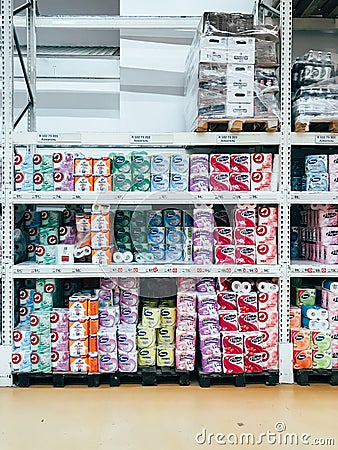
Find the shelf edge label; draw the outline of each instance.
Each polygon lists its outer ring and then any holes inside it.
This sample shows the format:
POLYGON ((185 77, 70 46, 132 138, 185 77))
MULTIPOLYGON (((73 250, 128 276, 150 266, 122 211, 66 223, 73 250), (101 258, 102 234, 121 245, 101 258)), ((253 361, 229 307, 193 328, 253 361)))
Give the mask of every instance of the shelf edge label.
POLYGON ((37 139, 38 143, 51 143, 55 142, 56 143, 68 142, 79 143, 81 142, 81 134, 79 133, 46 133, 40 132, 42 133, 38 133, 37 139))
POLYGON ((238 142, 239 140, 239 136, 236 134, 218 134, 216 138, 216 142, 219 143, 230 144, 234 144, 238 142))
POLYGON ((338 135, 330 134, 319 134, 315 136, 315 143, 318 144, 327 145, 338 144, 338 135))
POLYGON ((173 135, 171 134, 133 134, 129 136, 129 143, 132 144, 173 144, 173 135))

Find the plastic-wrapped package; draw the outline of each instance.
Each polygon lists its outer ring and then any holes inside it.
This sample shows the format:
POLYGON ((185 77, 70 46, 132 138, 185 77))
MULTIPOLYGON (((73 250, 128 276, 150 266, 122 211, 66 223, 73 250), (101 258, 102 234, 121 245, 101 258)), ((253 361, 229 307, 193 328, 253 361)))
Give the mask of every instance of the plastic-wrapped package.
POLYGON ((253 25, 253 16, 244 14, 205 13, 202 22, 196 35, 186 61, 185 98, 186 96, 185 113, 188 130, 203 129, 209 121, 224 121, 242 118, 252 118, 268 119, 279 116, 278 100, 279 84, 277 50, 279 39, 279 32, 277 28, 271 26, 253 25))
POLYGON ((332 62, 332 52, 310 51, 302 57, 295 60, 292 71, 292 86, 293 98, 292 113, 296 131, 308 131, 310 122, 327 122, 338 119, 338 77, 335 77, 335 68, 332 62))

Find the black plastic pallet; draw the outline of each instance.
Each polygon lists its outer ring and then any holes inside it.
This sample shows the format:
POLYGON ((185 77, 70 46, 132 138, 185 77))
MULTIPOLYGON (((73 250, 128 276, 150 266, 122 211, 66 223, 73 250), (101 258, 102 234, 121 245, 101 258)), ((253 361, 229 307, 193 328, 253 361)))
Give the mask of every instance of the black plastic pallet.
POLYGON ((231 374, 217 373, 205 373, 200 368, 199 373, 199 385, 204 388, 208 387, 212 384, 231 385, 233 384, 237 387, 244 387, 248 384, 264 384, 268 386, 274 386, 278 384, 279 378, 278 371, 266 371, 254 373, 231 374))
POLYGON ((328 383, 334 386, 338 386, 338 369, 299 369, 294 371, 295 380, 299 385, 304 386, 308 386, 312 383, 328 383))
POLYGON ((86 385, 89 387, 97 387, 101 384, 107 384, 112 387, 130 383, 137 384, 141 384, 144 386, 156 386, 158 382, 169 383, 177 383, 182 386, 190 386, 191 372, 185 371, 179 371, 174 368, 162 367, 146 367, 140 369, 134 373, 119 372, 111 373, 80 373, 66 372, 44 373, 19 373, 13 374, 14 384, 20 387, 28 387, 32 385, 51 385, 55 387, 63 387, 66 385, 86 385))

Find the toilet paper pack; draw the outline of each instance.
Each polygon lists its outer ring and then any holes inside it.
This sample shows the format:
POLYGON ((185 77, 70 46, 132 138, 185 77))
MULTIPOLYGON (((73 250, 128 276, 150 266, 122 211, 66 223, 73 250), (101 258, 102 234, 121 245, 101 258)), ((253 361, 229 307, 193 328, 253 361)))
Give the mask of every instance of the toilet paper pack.
POLYGON ((119 351, 118 358, 118 368, 120 372, 136 372, 137 370, 137 352, 126 353, 120 352, 119 351))
POLYGON ((256 210, 253 208, 247 208, 243 209, 235 209, 234 211, 234 215, 235 223, 236 227, 255 227, 256 225, 256 210))
POLYGON ((39 334, 35 333, 31 333, 30 339, 31 343, 31 350, 40 354, 49 353, 51 352, 51 336, 49 330, 47 332, 39 334))
POLYGON ((210 155, 210 172, 213 173, 229 173, 230 171, 230 155, 228 154, 214 154, 210 155))
POLYGON ((75 340, 70 339, 69 342, 69 348, 70 356, 73 357, 84 356, 88 355, 89 349, 89 343, 88 338, 84 338, 86 339, 73 339, 75 340))
POLYGON ((52 371, 55 372, 68 372, 70 369, 70 360, 69 353, 70 352, 66 351, 53 350, 51 354, 52 371))
POLYGON ((13 347, 22 351, 29 351, 31 350, 30 331, 29 327, 25 326, 19 326, 14 329, 13 336, 13 347))
POLYGON ((238 315, 236 311, 220 311, 219 314, 219 322, 220 330, 223 331, 238 331, 238 315))
POLYGON ((310 336, 311 334, 311 349, 313 350, 326 351, 330 350, 331 346, 331 331, 327 330, 328 331, 311 331, 310 336))
POLYGON ((304 329, 293 329, 295 330, 291 330, 291 339, 293 346, 294 350, 310 350, 311 346, 310 330, 304 329))
POLYGON ((237 245, 235 250, 236 260, 236 264, 255 264, 256 258, 256 247, 254 246, 247 246, 237 245))
POLYGON ((235 227, 234 232, 234 240, 236 245, 254 246, 256 242, 256 232, 254 227, 244 227, 246 228, 239 227, 235 227))
POLYGON ((278 208, 276 207, 259 207, 258 210, 258 225, 267 225, 271 226, 278 227, 278 208))
POLYGON ((80 356, 74 357, 70 356, 70 368, 71 372, 88 372, 89 370, 89 362, 87 354, 86 356, 80 356))
POLYGON ((229 177, 230 185, 230 190, 233 191, 250 191, 251 187, 251 183, 250 174, 248 173, 230 173, 230 179, 229 177))
POLYGON ((249 173, 250 171, 251 166, 250 155, 248 154, 232 154, 230 157, 230 172, 243 173, 249 173))
POLYGON ((148 367, 155 366, 156 362, 156 347, 154 346, 152 347, 145 348, 141 349, 138 349, 138 366, 141 367, 148 367))
POLYGON ((112 352, 103 352, 99 351, 98 354, 98 360, 99 372, 102 373, 113 373, 117 371, 118 369, 118 362, 117 353, 116 351, 112 352))
POLYGON ((226 355, 235 354, 243 354, 244 350, 243 341, 243 333, 235 332, 226 332, 222 331, 221 334, 221 341, 223 354, 228 354, 226 355))
POLYGON ((258 305, 257 294, 254 292, 248 294, 244 293, 243 294, 239 293, 237 296, 237 300, 238 312, 241 313, 257 313, 258 311, 258 305))
POLYGON ((278 323, 278 311, 273 309, 265 310, 260 309, 258 315, 259 327, 264 328, 271 327, 278 323))
POLYGON ((33 172, 22 172, 16 171, 15 176, 15 190, 18 191, 33 191, 34 189, 34 176, 33 172))
POLYGON ((156 358, 157 366, 160 367, 174 367, 175 363, 175 346, 173 345, 158 345, 157 347, 156 358))
POLYGON ((31 351, 18 350, 14 350, 12 354, 11 367, 13 372, 31 372, 32 370, 31 357, 31 351))
POLYGON ((214 234, 214 243, 218 245, 231 245, 234 243, 233 238, 233 231, 232 227, 216 227, 215 226, 213 236, 214 234))
POLYGON ((40 353, 32 352, 31 355, 31 362, 32 372, 39 372, 48 373, 52 371, 51 354, 51 352, 47 353, 40 353))
MULTIPOLYGON (((73 171, 69 172, 65 172, 57 171, 55 169, 53 176, 54 186, 54 190, 57 191, 74 191, 74 180, 73 171)), ((44 190, 46 189, 41 189, 44 190)))
POLYGON ((238 316, 238 328, 241 332, 258 331, 259 329, 258 317, 257 313, 239 313, 238 316))
POLYGON ((189 171, 189 155, 187 154, 181 154, 177 155, 173 155, 171 156, 170 165, 170 172, 176 174, 187 174, 189 171))
POLYGON ((322 369, 331 369, 332 367, 332 355, 330 350, 313 350, 312 353, 312 366, 313 368, 322 369))
POLYGON ((189 371, 193 371, 195 366, 195 351, 184 351, 176 350, 175 355, 175 360, 176 370, 189 371))
MULTIPOLYGON (((157 344, 162 345, 170 345, 174 344, 175 338, 175 326, 162 326, 156 330, 157 332, 157 344)), ((182 331, 177 330, 177 334, 178 333, 182 331)), ((185 334, 185 331, 181 332, 185 334)))
POLYGON ((50 328, 50 313, 46 312, 42 312, 36 311, 38 312, 31 313, 30 316, 30 329, 31 333, 42 334, 49 332, 50 328))
POLYGON ((69 335, 68 331, 61 331, 51 330, 51 346, 52 350, 61 351, 65 352, 68 351, 68 347, 69 335))
POLYGON ((38 264, 53 265, 57 263, 57 250, 58 250, 56 245, 37 245, 35 251, 36 257, 36 261, 38 264))
POLYGON ((277 346, 268 347, 264 348, 262 352, 263 357, 262 364, 262 369, 265 370, 278 370, 279 364, 279 359, 278 346, 276 345, 277 346))
POLYGON ((177 330, 176 337, 176 351, 181 351, 194 352, 196 347, 196 332, 194 331, 187 331, 177 330))
POLYGON ((139 348, 143 348, 154 347, 156 344, 156 330, 157 329, 148 327, 138 326, 137 329, 137 347, 139 348))
POLYGON ((204 373, 221 373, 222 371, 222 356, 218 355, 204 355, 206 356, 202 356, 202 369, 204 373))
POLYGON ((242 354, 223 354, 222 361, 223 372, 226 374, 240 374, 244 372, 244 355, 242 354))
POLYGON ((208 175, 209 171, 209 155, 207 154, 192 154, 194 155, 190 155, 190 174, 208 175))
POLYGON ((312 350, 295 350, 294 348, 293 355, 293 367, 296 369, 307 369, 312 368, 312 350))
POLYGON ((68 334, 69 311, 62 308, 54 308, 50 314, 50 327, 52 331, 63 332, 67 332, 68 334))
POLYGON ((211 173, 210 176, 209 180, 210 184, 210 191, 230 191, 231 189, 230 178, 230 174, 228 173, 211 173))
POLYGON ((250 183, 252 192, 253 191, 270 191, 271 189, 272 174, 267 172, 252 172, 251 175, 251 181, 250 183))
POLYGON ((219 311, 223 310, 224 311, 237 311, 237 294, 233 292, 229 292, 225 291, 226 292, 219 292, 217 295, 217 299, 218 307, 219 311))
POLYGON ((254 172, 272 172, 273 155, 270 153, 255 153, 251 155, 251 171, 254 172))
POLYGON ((252 354, 246 354, 244 357, 244 369, 246 373, 253 373, 262 372, 263 368, 263 354, 261 353, 256 353, 252 354))

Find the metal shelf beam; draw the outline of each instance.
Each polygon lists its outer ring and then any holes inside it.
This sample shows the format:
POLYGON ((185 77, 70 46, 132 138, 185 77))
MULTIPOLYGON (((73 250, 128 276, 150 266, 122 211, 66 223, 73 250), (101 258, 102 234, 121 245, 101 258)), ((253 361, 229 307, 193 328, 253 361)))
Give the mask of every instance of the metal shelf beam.
POLYGON ((57 191, 53 192, 43 191, 33 192, 17 191, 12 194, 12 198, 13 204, 33 204, 46 205, 57 204, 61 205, 68 204, 100 204, 123 205, 137 205, 166 204, 170 205, 181 204, 235 204, 239 203, 280 204, 282 198, 280 192, 259 191, 255 192, 154 192, 79 192, 57 191))
POLYGON ((66 146, 106 146, 110 147, 131 146, 179 146, 218 145, 230 145, 239 146, 248 145, 252 146, 279 145, 281 136, 279 132, 269 133, 250 133, 246 132, 240 133, 216 133, 212 132, 204 133, 183 132, 175 133, 153 133, 144 135, 132 133, 104 133, 84 132, 78 133, 22 132, 14 132, 14 144, 31 145, 66 146))
POLYGON ((181 276, 185 277, 198 276, 202 277, 205 276, 215 277, 220 276, 237 276, 241 277, 252 276, 258 276, 279 277, 281 268, 279 265, 207 265, 202 266, 191 264, 138 264, 118 265, 114 264, 108 265, 84 264, 42 265, 36 264, 23 263, 13 266, 12 274, 14 278, 25 278, 48 277, 58 278, 77 277, 99 277, 122 276, 149 277, 174 277, 181 276))
MULTIPOLYGON (((62 15, 58 16, 36 16, 36 25, 37 29, 41 28, 82 29, 88 30, 95 29, 119 30, 128 29, 177 29, 196 30, 201 18, 194 16, 187 17, 177 16, 161 17, 145 16, 140 17, 126 16, 81 16, 62 15)), ((21 28, 26 26, 25 16, 15 16, 14 23, 16 27, 21 28)))

